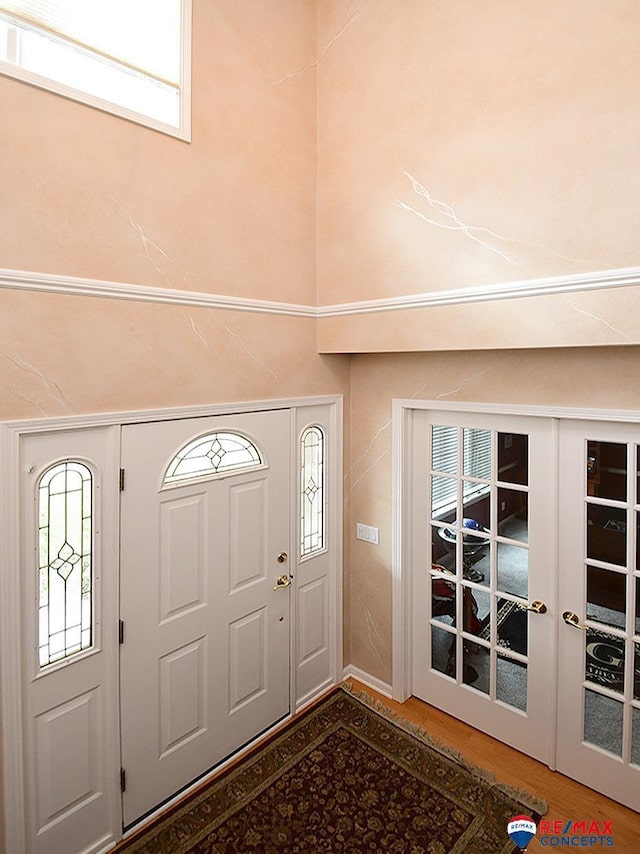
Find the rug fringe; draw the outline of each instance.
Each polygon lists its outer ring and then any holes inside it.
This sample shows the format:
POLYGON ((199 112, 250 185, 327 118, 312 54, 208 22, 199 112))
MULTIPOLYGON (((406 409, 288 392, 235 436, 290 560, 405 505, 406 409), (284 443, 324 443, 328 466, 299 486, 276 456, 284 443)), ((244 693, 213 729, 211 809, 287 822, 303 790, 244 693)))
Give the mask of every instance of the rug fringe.
POLYGON ((341 690, 408 733, 418 738, 441 754, 461 765, 470 773, 478 779, 489 784, 492 788, 512 798, 521 802, 531 810, 541 816, 547 814, 548 806, 546 802, 523 790, 497 782, 493 773, 485 769, 470 765, 458 750, 436 739, 420 726, 404 718, 381 701, 374 698, 365 691, 354 688, 351 683, 345 682, 340 685, 341 690))

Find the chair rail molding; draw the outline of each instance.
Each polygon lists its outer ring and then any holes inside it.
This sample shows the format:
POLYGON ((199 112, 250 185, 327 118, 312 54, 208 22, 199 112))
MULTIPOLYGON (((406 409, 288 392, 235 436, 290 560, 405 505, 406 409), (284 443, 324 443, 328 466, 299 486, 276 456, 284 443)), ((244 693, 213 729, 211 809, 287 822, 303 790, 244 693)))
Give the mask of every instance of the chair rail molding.
POLYGON ((436 290, 420 293, 318 306, 249 298, 199 291, 195 291, 37 272, 0 268, 0 288, 18 290, 179 305, 314 318, 328 318, 393 311, 499 301, 513 299, 635 287, 640 286, 640 266, 541 278, 534 278, 502 283, 481 284, 464 288, 436 290))

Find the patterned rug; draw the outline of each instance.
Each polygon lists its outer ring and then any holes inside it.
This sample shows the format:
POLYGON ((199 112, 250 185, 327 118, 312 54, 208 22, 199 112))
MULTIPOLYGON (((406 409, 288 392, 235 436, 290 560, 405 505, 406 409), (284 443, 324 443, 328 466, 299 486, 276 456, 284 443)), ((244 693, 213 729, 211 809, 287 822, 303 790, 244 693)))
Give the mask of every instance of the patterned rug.
POLYGON ((537 819, 547 810, 544 803, 495 783, 488 773, 467 766, 461 758, 365 695, 353 694, 341 688, 300 716, 256 750, 142 833, 115 850, 128 854, 249 854, 314 854, 318 852, 392 852, 396 854, 506 854, 517 851, 507 835, 506 826, 513 817, 526 814, 537 819))

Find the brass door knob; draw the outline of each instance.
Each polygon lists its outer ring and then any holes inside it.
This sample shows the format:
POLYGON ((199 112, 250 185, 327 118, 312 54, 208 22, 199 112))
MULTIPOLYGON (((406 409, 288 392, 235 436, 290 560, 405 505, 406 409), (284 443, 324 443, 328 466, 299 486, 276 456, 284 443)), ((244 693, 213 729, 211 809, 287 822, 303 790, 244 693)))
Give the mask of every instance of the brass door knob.
POLYGON ((587 627, 581 624, 579 616, 575 612, 569 611, 565 611, 562 615, 563 620, 566 624, 582 630, 587 630, 587 627))
POLYGON ((538 614, 543 614, 547 612, 547 607, 545 603, 540 600, 535 600, 528 605, 527 610, 531 611, 538 614))
POLYGON ((287 574, 282 574, 276 581, 276 583, 273 589, 277 590, 289 587, 291 584, 291 577, 287 574))

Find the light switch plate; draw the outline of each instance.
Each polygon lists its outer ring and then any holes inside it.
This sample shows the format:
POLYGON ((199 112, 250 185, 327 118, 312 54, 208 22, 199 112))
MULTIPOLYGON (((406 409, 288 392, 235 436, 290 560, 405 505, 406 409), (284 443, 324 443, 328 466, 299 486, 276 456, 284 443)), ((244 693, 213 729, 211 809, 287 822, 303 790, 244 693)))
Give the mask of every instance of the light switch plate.
POLYGON ((379 544, 379 528, 360 523, 356 523, 356 538, 360 540, 374 544, 379 544))

